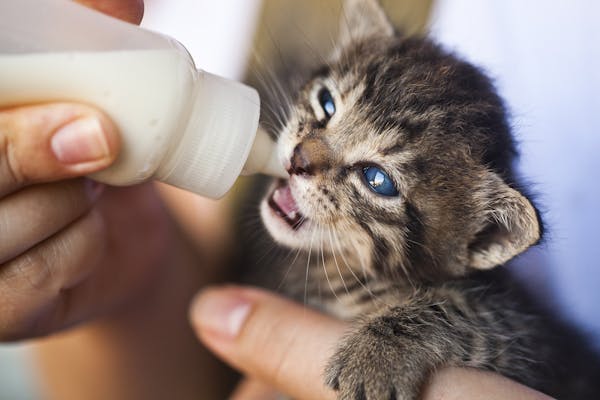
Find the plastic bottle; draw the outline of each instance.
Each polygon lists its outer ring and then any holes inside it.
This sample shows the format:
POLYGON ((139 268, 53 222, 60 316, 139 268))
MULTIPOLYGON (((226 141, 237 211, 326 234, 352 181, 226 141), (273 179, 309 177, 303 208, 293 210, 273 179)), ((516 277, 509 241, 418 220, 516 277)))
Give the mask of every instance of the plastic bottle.
POLYGON ((261 131, 257 135, 260 101, 255 90, 244 85, 198 70, 184 47, 171 38, 104 15, 67 0, 1 0, 0 5, 0 107, 51 101, 73 101, 87 103, 103 109, 120 129, 123 146, 118 159, 110 168, 93 175, 94 179, 113 185, 130 185, 150 179, 155 179, 213 198, 221 197, 232 185, 242 170, 246 174, 258 172, 282 176, 286 175, 267 134, 261 131))

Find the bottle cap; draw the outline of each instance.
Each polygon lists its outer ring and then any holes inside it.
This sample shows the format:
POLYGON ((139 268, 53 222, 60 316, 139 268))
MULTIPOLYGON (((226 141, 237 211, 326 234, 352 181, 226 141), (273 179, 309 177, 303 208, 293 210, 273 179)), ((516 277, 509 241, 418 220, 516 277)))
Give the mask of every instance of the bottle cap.
POLYGON ((189 120, 179 143, 166 158, 156 177, 163 182, 212 198, 222 197, 231 187, 240 174, 253 145, 258 126, 260 110, 260 100, 257 92, 246 85, 204 72, 199 72, 199 81, 196 86, 195 100, 189 113, 189 120))

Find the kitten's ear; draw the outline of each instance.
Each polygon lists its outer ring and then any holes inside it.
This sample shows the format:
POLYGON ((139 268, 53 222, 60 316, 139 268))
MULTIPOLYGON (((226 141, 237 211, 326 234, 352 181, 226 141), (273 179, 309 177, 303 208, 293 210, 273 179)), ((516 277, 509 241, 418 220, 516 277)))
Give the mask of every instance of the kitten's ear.
POLYGON ((377 0, 345 0, 343 6, 342 13, 340 19, 340 32, 338 42, 338 47, 341 48, 345 47, 352 43, 368 37, 377 36, 392 36, 394 33, 394 28, 388 19, 384 11, 377 0))
POLYGON ((476 232, 468 246, 469 258, 469 266, 476 269, 488 269, 505 263, 539 241, 542 233, 542 226, 538 213, 533 205, 523 194, 506 184, 497 174, 489 172, 481 187, 474 194, 477 206, 482 213, 476 232))

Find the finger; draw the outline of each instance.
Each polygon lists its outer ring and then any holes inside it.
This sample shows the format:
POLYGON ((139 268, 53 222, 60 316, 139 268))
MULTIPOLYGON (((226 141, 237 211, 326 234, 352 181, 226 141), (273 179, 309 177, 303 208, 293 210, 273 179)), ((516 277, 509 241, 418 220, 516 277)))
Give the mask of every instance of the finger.
POLYGON ((143 0, 76 0, 77 2, 112 16, 132 23, 139 24, 142 20, 144 8, 144 4, 143 0))
POLYGON ((0 302, 2 306, 0 314, 0 340, 13 340, 43 335, 75 323, 86 317, 84 313, 92 311, 78 306, 77 302, 69 300, 70 290, 84 280, 91 272, 103 253, 105 245, 104 224, 98 212, 92 211, 81 218, 64 230, 25 253, 0 267, 0 302))
POLYGON ((481 370, 468 368, 446 367, 436 371, 425 386, 421 398, 423 400, 436 400, 440 399, 449 400, 481 399, 492 400, 514 399, 525 400, 553 400, 544 394, 522 385, 499 374, 481 370))
POLYGON ((200 293, 191 310, 191 318, 196 331, 202 341, 221 358, 250 377, 256 378, 295 398, 302 399, 335 399, 335 394, 324 385, 323 371, 327 361, 335 349, 335 345, 343 334, 346 328, 343 323, 302 307, 291 302, 257 289, 231 287, 222 289, 207 289, 200 293))
POLYGON ((115 126, 101 113, 87 106, 64 103, 58 103, 14 108, 0 111, 0 197, 30 183, 48 182, 91 173, 106 167, 116 158, 120 143, 115 126))
POLYGON ((235 391, 230 398, 230 400, 278 400, 280 397, 276 390, 269 386, 255 379, 250 379, 246 378, 238 385, 235 391))
POLYGON ((17 192, 0 200, 0 260, 0 264, 8 261, 56 233, 88 211, 101 192, 103 186, 88 179, 77 179, 57 183, 45 184, 32 186, 17 192))

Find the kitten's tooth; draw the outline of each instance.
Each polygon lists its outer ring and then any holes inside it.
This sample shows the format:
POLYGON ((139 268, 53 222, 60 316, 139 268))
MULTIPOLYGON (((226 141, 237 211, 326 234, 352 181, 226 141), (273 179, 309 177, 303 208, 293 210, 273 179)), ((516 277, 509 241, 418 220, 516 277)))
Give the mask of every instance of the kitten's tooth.
POLYGON ((273 194, 273 200, 275 200, 277 202, 281 197, 280 190, 278 189, 276 189, 273 194))
POLYGON ((288 217, 292 220, 294 220, 295 219, 297 215, 296 211, 291 211, 288 215, 288 217))

